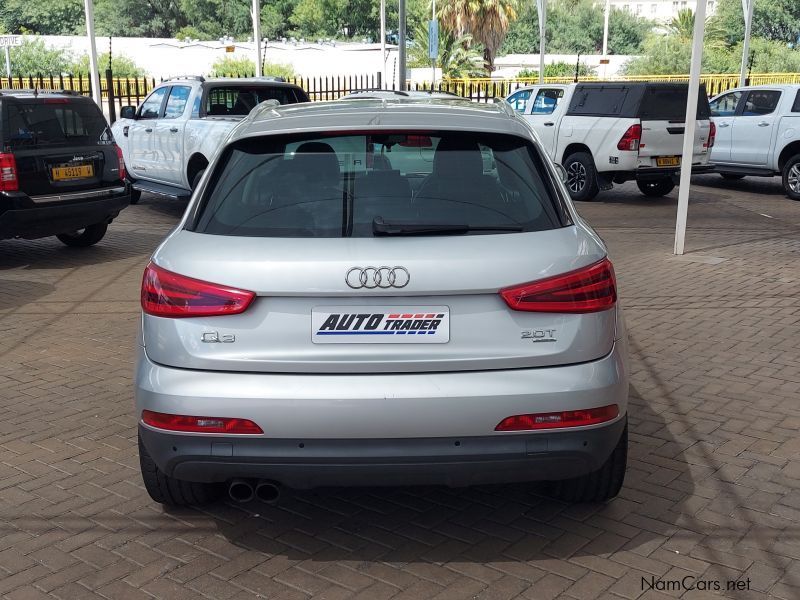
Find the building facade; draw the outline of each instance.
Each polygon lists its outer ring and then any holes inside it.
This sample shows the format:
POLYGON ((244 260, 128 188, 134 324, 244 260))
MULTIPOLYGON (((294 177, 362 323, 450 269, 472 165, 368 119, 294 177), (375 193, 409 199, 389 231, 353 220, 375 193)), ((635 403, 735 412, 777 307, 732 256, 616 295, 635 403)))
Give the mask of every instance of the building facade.
MULTIPOLYGON (((697 0, 611 0, 611 4, 612 8, 628 11, 638 16, 652 20, 661 23, 666 23, 676 17, 679 11, 688 8, 695 12, 697 5, 697 0)), ((717 0, 708 0, 707 7, 707 15, 713 14, 716 8, 717 0)))

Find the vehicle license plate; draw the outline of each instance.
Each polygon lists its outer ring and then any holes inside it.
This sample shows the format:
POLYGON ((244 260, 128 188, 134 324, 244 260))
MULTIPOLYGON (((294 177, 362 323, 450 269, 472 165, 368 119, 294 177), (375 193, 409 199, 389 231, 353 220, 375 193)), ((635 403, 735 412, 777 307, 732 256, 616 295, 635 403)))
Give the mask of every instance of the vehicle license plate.
POLYGON ((77 165, 79 166, 63 167, 56 167, 52 168, 52 179, 55 181, 59 181, 79 179, 89 178, 94 175, 93 165, 77 165))
POLYGON ((447 343, 449 339, 449 307, 445 306, 326 306, 312 308, 312 342, 321 344, 328 343, 414 344, 447 343))
POLYGON ((657 166, 661 167, 680 166, 680 156, 670 156, 668 157, 657 157, 656 162, 657 166))

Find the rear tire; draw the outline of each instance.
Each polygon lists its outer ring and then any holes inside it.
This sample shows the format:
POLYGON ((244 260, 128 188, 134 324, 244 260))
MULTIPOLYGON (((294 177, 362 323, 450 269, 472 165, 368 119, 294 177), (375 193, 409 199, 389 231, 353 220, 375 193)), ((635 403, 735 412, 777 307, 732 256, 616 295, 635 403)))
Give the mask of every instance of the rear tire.
POLYGON ((71 247, 87 247, 95 244, 103 238, 108 228, 108 223, 97 223, 99 224, 90 225, 83 229, 75 232, 57 234, 56 237, 64 244, 71 247))
POLYGON ((590 201, 596 198, 599 192, 598 176, 592 155, 586 152, 576 152, 566 158, 563 165, 567 173, 567 180, 566 185, 572 199, 576 201, 590 201))
POLYGON ((732 181, 735 180, 739 180, 744 179, 745 175, 734 173, 721 172, 720 174, 723 179, 732 181))
POLYGON ((658 180, 650 181, 637 181, 637 185, 643 195, 650 197, 663 197, 672 191, 675 187, 675 183, 670 177, 658 180))
POLYGON ((149 455, 139 435, 138 442, 141 474, 146 490, 151 498, 155 501, 168 506, 176 507, 207 504, 220 498, 222 494, 222 484, 191 482, 179 480, 164 474, 158 467, 149 455))
POLYGON ((800 153, 789 158, 785 164, 782 173, 782 181, 784 190, 789 198, 795 200, 800 200, 800 153))
POLYGON ((549 495, 557 499, 571 503, 597 503, 604 502, 613 498, 618 494, 623 484, 627 465, 628 433, 627 420, 624 429, 612 453, 600 469, 580 477, 550 483, 548 491, 549 495))

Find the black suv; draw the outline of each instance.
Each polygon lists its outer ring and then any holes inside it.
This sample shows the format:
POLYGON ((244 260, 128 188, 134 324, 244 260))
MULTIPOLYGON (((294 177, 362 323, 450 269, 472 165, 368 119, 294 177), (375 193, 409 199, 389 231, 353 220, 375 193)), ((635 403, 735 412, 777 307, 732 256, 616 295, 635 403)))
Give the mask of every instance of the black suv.
POLYGON ((130 201, 130 191, 125 181, 125 167, 121 152, 116 145, 103 113, 90 98, 67 92, 48 93, 32 90, 1 90, 0 95, 0 239, 18 238, 33 239, 54 235, 67 246, 84 247, 97 243, 104 236, 109 224, 130 201))

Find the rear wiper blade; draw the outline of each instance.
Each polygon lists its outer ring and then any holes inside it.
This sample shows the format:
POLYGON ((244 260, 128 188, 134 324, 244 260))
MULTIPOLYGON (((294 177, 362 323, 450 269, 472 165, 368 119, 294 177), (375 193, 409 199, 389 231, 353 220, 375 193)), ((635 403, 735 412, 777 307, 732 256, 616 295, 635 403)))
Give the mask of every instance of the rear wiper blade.
POLYGON ((496 231, 521 232, 525 229, 519 225, 473 226, 465 224, 434 224, 397 222, 386 222, 380 217, 376 217, 373 221, 373 236, 403 236, 426 235, 463 234, 471 232, 485 232, 496 231))

